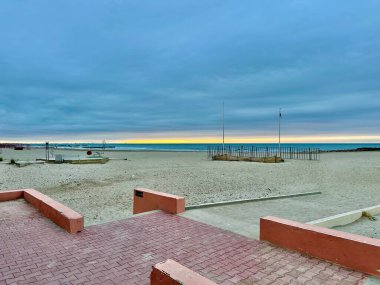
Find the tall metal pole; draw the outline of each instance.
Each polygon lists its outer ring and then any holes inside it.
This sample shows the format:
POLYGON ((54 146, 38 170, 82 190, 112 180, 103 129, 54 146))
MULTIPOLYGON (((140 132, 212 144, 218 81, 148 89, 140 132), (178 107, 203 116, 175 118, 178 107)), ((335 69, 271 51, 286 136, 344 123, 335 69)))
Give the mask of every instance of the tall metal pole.
POLYGON ((49 142, 46 142, 45 144, 46 148, 45 155, 47 163, 48 162, 50 158, 49 147, 49 142))
POLYGON ((278 125, 278 151, 280 158, 281 156, 281 119, 282 115, 281 112, 281 108, 279 108, 279 112, 278 125))
POLYGON ((222 139, 223 143, 222 150, 223 151, 223 155, 224 155, 225 149, 225 133, 224 118, 224 102, 223 100, 222 109, 222 129, 223 135, 222 133, 223 141, 222 139))

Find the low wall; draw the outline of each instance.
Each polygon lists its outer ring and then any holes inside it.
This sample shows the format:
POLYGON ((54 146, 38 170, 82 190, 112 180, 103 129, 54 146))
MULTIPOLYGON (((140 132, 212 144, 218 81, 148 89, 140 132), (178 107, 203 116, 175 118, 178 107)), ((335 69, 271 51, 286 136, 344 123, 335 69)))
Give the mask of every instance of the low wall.
POLYGON ((354 222, 362 217, 364 212, 373 216, 378 215, 380 214, 380 205, 376 205, 376 206, 369 207, 344 213, 324 218, 312 221, 307 223, 308 224, 316 225, 321 227, 330 228, 338 226, 346 225, 354 222))
POLYGON ((151 274, 151 285, 217 285, 217 284, 204 277, 193 271, 170 259, 169 259, 164 262, 154 265, 151 274))
POLYGON ((380 240, 330 229, 324 228, 318 226, 306 224, 284 219, 269 216, 260 219, 260 239, 267 241, 282 247, 302 252, 315 257, 333 262, 352 269, 380 277, 380 240))
POLYGON ((23 198, 24 192, 23 190, 12 190, 10 191, 0 191, 0 202, 3 202, 23 198))
POLYGON ((36 208, 45 216, 64 229, 70 233, 75 233, 83 230, 84 226, 84 220, 83 216, 69 208, 45 195, 33 189, 24 190, 24 199, 31 204, 36 208))
POLYGON ((185 211, 185 198, 165 193, 142 188, 138 188, 134 190, 133 203, 133 214, 137 214, 154 210, 161 210, 172 214, 176 214, 181 213, 185 211))
POLYGON ((22 190, 4 191, 0 192, 0 202, 18 199, 23 198, 45 216, 51 220, 56 224, 70 233, 75 233, 83 230, 84 226, 84 219, 82 215, 76 212, 60 203, 41 193, 33 189, 20 189, 22 190))
POLYGON ((322 194, 321 193, 323 192, 317 191, 313 192, 309 192, 299 193, 284 195, 270 196, 258 198, 249 199, 245 199, 226 201, 212 203, 193 205, 186 206, 185 209, 188 210, 196 209, 213 207, 229 205, 246 203, 263 201, 270 200, 280 199, 305 196, 310 195, 322 194))

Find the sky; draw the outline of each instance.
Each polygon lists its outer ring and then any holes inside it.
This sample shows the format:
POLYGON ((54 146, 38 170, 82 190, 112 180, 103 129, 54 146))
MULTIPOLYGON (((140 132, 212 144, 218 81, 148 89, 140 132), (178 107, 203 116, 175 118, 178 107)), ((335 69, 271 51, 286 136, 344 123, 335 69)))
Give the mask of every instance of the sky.
POLYGON ((260 1, 252 0, 153 1, 103 0, 1 0, 0 5, 0 141, 85 141, 146 142, 220 142, 223 101, 225 106, 225 131, 227 142, 270 142, 276 140, 278 129, 278 111, 282 108, 281 131, 284 142, 380 142, 380 0, 321 0, 317 1, 285 0, 260 1))

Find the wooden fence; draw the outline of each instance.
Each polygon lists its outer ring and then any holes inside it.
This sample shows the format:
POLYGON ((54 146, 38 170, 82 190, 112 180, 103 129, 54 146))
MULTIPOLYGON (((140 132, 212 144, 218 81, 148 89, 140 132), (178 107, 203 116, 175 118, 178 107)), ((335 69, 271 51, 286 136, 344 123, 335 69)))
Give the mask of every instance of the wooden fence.
POLYGON ((221 155, 226 154, 230 156, 243 157, 251 157, 258 158, 271 157, 278 156, 284 159, 310 160, 319 160, 320 154, 320 150, 317 148, 311 148, 289 147, 281 147, 280 149, 277 147, 237 146, 224 145, 226 146, 208 146, 208 158, 212 160, 212 157, 221 155))

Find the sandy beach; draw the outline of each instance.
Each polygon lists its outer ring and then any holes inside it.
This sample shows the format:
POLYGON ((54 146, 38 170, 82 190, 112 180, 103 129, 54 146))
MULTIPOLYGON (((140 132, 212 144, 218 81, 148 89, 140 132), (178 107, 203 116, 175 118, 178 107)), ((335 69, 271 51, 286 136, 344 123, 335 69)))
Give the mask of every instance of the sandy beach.
MULTIPOLYGON (((323 153, 319 161, 306 161, 288 160, 280 164, 270 164, 243 162, 210 161, 204 152, 142 152, 106 151, 104 155, 112 159, 106 164, 83 165, 61 164, 46 164, 32 165, 20 168, 4 162, 10 159, 33 160, 46 156, 44 149, 37 149, 17 151, 3 148, 1 156, 5 161, 0 164, 0 190, 7 190, 25 188, 33 188, 46 194, 79 212, 85 215, 85 225, 97 224, 132 216, 132 193, 134 188, 141 187, 153 189, 186 197, 187 204, 191 205, 237 199, 253 198, 284 194, 314 191, 323 191, 318 203, 330 206, 325 216, 380 204, 380 152, 332 153, 323 153)), ((55 154, 60 153, 69 156, 86 155, 84 150, 55 150, 55 154)))

